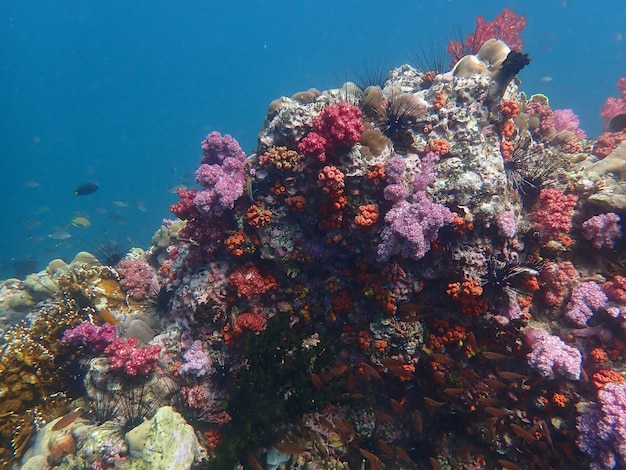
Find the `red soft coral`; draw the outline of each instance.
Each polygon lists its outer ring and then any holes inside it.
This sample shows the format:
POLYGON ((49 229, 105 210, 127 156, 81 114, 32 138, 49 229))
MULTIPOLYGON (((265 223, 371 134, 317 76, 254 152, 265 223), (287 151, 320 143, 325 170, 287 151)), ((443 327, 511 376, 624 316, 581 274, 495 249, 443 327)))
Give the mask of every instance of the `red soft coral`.
POLYGON ((348 148, 357 143, 364 130, 361 111, 358 107, 349 103, 344 102, 336 105, 330 105, 325 108, 320 115, 315 118, 312 131, 300 143, 298 147, 299 151, 305 154, 316 157, 321 162, 325 162, 328 154, 332 155, 337 153, 341 148, 348 148))

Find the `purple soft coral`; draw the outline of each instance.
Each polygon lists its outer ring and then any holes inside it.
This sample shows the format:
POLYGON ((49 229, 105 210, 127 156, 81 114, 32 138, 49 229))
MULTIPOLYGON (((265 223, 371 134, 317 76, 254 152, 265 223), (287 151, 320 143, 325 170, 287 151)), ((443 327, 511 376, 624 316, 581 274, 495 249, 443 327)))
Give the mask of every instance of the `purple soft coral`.
POLYGON ((228 135, 222 136, 217 132, 211 132, 202 143, 203 155, 200 168, 196 172, 196 182, 205 188, 197 192, 194 201, 195 205, 202 214, 220 216, 224 210, 233 208, 235 201, 243 194, 246 177, 244 168, 246 159, 245 154, 235 139, 228 135))
POLYGON ((579 380, 581 373, 581 366, 582 358, 581 354, 577 349, 566 344, 558 337, 547 333, 547 332, 531 329, 526 332, 525 337, 527 343, 532 349, 527 357, 530 366, 536 370, 544 377, 551 377, 554 370, 570 380, 579 380))
POLYGON ((589 219, 582 224, 583 236, 586 240, 590 240, 595 248, 599 249, 605 246, 609 248, 613 248, 616 240, 622 237, 621 227, 617 224, 621 219, 616 213, 607 213, 594 216, 589 219))
POLYGON ((380 233, 382 243, 378 247, 378 261, 387 261, 392 254, 400 252, 405 256, 415 259, 420 259, 430 250, 430 241, 436 239, 440 228, 453 221, 453 215, 447 207, 433 202, 427 196, 426 189, 435 177, 434 166, 438 159, 436 153, 430 152, 421 161, 422 166, 421 171, 414 177, 413 184, 414 194, 406 200, 404 187, 401 183, 403 162, 394 162, 391 183, 385 190, 385 198, 396 202, 385 216, 386 225, 380 233))
POLYGON ((209 370, 211 366, 210 358, 207 356, 203 349, 203 344, 200 340, 196 340, 183 356, 185 362, 180 369, 180 373, 188 373, 193 374, 197 377, 204 376, 209 370))
POLYGON ((579 283, 573 290, 565 312, 565 318, 576 324, 577 326, 584 327, 595 311, 606 305, 608 298, 600 285, 592 281, 579 283))
POLYGON ((117 337, 117 330, 115 325, 107 323, 100 326, 95 325, 85 320, 73 328, 65 331, 62 338, 63 342, 75 345, 85 344, 90 345, 94 352, 99 353, 105 350, 107 346, 113 342, 117 337))
POLYGON ((594 460, 590 467, 595 470, 605 470, 615 468, 618 462, 622 465, 626 464, 626 383, 608 383, 598 393, 598 403, 583 414, 577 418, 577 428, 580 434, 577 440, 578 447, 594 460))

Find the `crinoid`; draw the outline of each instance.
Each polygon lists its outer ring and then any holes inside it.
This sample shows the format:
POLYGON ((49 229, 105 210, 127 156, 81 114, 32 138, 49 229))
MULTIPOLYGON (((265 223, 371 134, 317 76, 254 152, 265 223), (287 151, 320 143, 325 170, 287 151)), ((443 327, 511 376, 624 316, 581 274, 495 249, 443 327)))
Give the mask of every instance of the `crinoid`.
POLYGON ((510 188, 518 192, 525 202, 533 202, 543 187, 556 181, 558 170, 567 166, 567 162, 560 156, 548 153, 543 145, 534 142, 529 131, 523 131, 514 142, 512 157, 504 163, 505 174, 510 188))
POLYGON ((94 250, 95 255, 102 264, 107 266, 114 267, 127 255, 131 248, 121 244, 117 241, 111 240, 105 240, 96 246, 94 250))

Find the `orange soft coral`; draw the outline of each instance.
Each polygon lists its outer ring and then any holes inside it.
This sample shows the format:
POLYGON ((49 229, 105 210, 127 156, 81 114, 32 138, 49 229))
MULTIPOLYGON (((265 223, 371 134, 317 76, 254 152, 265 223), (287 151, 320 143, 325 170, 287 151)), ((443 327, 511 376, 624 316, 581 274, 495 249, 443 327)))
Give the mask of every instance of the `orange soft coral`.
POLYGON ((271 211, 263 207, 262 204, 257 202, 249 207, 246 213, 246 222, 253 227, 258 229, 265 226, 270 222, 272 215, 271 211))
POLYGON ((373 225, 378 221, 379 215, 379 210, 377 204, 368 204, 359 206, 358 210, 359 214, 355 216, 354 220, 356 225, 360 227, 369 227, 373 225))

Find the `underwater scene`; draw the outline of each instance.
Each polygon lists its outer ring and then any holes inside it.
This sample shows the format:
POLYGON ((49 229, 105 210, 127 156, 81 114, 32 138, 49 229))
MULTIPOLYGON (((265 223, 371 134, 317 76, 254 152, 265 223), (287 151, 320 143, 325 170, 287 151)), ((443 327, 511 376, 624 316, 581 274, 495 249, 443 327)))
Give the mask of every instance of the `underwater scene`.
POLYGON ((318 2, 310 4, 258 0, 232 5, 193 0, 176 7, 155 2, 5 2, 0 8, 3 163, 2 201, 3 241, 0 256, 0 469, 432 470, 626 469, 626 245, 622 227, 626 209, 626 68, 622 34, 626 13, 620 2, 415 2, 318 2))

